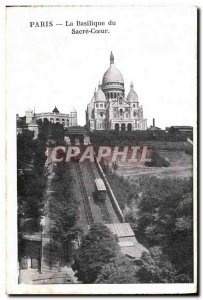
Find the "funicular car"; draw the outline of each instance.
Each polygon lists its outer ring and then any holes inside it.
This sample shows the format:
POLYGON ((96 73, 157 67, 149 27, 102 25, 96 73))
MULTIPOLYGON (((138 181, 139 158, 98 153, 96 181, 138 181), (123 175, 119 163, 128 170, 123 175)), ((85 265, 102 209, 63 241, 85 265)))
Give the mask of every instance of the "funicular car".
POLYGON ((95 178, 95 191, 96 197, 98 201, 105 201, 106 199, 106 188, 104 183, 102 179, 101 178, 97 178, 96 180, 95 178))

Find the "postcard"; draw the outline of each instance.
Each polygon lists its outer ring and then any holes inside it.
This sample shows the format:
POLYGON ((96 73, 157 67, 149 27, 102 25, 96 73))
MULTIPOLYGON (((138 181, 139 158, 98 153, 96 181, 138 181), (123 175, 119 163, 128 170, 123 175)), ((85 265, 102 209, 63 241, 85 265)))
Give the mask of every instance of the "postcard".
POLYGON ((198 261, 197 208, 197 23, 198 14, 196 6, 101 6, 80 5, 48 6, 16 6, 6 6, 6 137, 7 141, 6 182, 6 234, 7 294, 90 295, 196 294, 198 289, 197 266, 198 261))

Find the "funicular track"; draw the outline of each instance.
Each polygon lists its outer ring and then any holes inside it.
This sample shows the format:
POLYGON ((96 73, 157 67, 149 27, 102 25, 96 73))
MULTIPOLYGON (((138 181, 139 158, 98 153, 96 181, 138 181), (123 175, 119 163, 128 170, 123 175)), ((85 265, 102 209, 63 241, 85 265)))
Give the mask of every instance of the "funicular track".
POLYGON ((77 175, 80 188, 81 193, 84 206, 86 217, 88 225, 93 224, 94 222, 93 214, 91 208, 91 206, 89 200, 89 196, 86 189, 84 181, 83 176, 79 162, 76 162, 74 163, 77 175))
MULTIPOLYGON (((111 223, 111 218, 105 202, 99 202, 98 204, 101 210, 102 215, 103 219, 104 222, 107 223, 111 223)), ((94 190, 96 176, 95 175, 93 168, 93 163, 88 163, 87 165, 86 163, 86 168, 88 171, 88 175, 89 179, 88 177, 89 182, 91 182, 91 184, 94 190)))

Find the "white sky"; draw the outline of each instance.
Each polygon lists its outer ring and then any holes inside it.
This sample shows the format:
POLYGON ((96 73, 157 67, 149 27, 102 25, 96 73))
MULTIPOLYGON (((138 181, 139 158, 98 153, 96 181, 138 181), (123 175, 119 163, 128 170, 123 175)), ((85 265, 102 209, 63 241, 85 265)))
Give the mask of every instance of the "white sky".
POLYGON ((156 125, 162 128, 172 125, 194 125, 196 116, 196 8, 176 7, 119 7, 103 7, 98 8, 92 7, 74 7, 22 8, 9 8, 7 14, 7 91, 8 111, 14 114, 24 115, 26 110, 35 107, 36 112, 43 112, 52 111, 56 104, 60 112, 69 113, 73 106, 78 111, 78 124, 85 125, 85 110, 93 95, 93 91, 109 66, 109 57, 111 49, 114 54, 116 67, 120 70, 124 78, 126 95, 129 91, 131 80, 134 84, 134 88, 138 95, 139 101, 143 105, 144 115, 148 120, 148 126, 152 124, 152 118, 156 118, 156 125), (107 22, 111 20, 116 21, 116 26, 104 27, 109 29, 110 33, 105 35, 100 34, 76 35, 71 34, 72 27, 58 26, 43 28, 29 28, 29 21, 52 21, 56 23, 65 23, 66 20, 75 22, 76 20, 85 21, 90 20, 107 22))

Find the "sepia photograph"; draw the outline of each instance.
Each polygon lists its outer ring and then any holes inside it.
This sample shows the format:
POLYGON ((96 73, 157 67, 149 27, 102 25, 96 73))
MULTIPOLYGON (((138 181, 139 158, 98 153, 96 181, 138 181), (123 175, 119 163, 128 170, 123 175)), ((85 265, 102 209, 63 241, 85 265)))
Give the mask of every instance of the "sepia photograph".
POLYGON ((193 6, 53 6, 6 6, 6 53, 7 179, 6 185, 7 193, 7 294, 90 294, 100 295, 181 294, 197 294, 197 244, 197 120, 197 8, 193 6))

